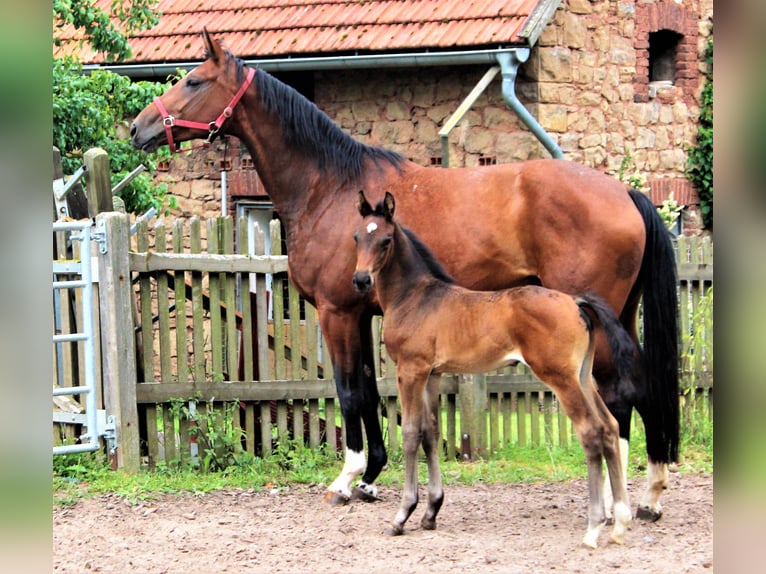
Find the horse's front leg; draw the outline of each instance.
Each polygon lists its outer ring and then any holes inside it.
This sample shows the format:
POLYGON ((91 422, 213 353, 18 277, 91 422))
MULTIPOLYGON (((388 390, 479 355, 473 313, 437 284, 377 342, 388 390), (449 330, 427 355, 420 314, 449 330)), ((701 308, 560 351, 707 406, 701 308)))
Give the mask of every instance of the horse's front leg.
POLYGON ((439 415, 440 411, 439 394, 440 375, 431 375, 427 382, 425 408, 423 412, 423 446, 427 461, 428 473, 428 507, 421 521, 422 527, 427 530, 432 530, 436 528, 436 517, 442 505, 444 498, 444 494, 440 470, 440 426, 439 415))
POLYGON ((404 531, 404 525, 415 509, 418 503, 418 482, 417 453, 423 438, 423 427, 424 391, 428 376, 428 371, 421 375, 405 366, 397 365, 397 382, 402 412, 402 431, 403 453, 405 465, 404 478, 404 486, 400 506, 388 532, 392 535, 401 535, 404 531))
POLYGON ((363 389, 362 383, 361 352, 359 334, 360 313, 341 313, 335 310, 327 310, 322 304, 318 305, 320 324, 332 361, 337 394, 340 404, 346 432, 345 459, 343 469, 336 479, 331 483, 324 499, 332 505, 345 504, 352 498, 351 483, 364 471, 366 464, 362 428, 363 389))

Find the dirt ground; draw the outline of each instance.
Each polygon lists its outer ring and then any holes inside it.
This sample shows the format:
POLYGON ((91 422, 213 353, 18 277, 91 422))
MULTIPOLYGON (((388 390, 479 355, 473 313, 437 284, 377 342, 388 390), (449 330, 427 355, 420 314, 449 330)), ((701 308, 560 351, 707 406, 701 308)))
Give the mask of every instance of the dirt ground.
MULTIPOLYGON (((71 507, 53 508, 53 551, 54 573, 118 572, 159 573, 392 573, 555 572, 696 573, 713 571, 713 475, 672 475, 670 488, 663 498, 665 514, 656 524, 633 520, 624 547, 608 543, 608 527, 601 532, 598 550, 587 549, 580 544, 585 528, 587 494, 585 481, 529 485, 446 486, 445 499, 435 531, 422 531, 418 524, 424 508, 425 492, 421 487, 421 504, 410 519, 404 536, 392 537, 383 534, 398 505, 399 489, 384 488, 379 494, 385 500, 373 503, 356 501, 344 507, 330 507, 323 502, 323 487, 301 487, 259 492, 248 490, 219 491, 202 495, 170 495, 134 504, 112 494, 84 500, 71 507)), ((632 480, 629 489, 634 509, 644 480, 632 480)))

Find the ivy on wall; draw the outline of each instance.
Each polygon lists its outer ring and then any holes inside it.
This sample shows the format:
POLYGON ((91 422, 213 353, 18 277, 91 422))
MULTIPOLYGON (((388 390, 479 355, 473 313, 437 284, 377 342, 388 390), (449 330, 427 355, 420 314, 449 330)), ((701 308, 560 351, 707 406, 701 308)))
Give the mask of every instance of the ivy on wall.
POLYGON ((708 43, 705 56, 708 66, 707 79, 703 89, 697 136, 696 137, 696 145, 690 148, 688 154, 687 178, 696 186, 700 199, 700 208, 703 224, 708 229, 713 229, 713 70, 713 41, 712 36, 708 43))

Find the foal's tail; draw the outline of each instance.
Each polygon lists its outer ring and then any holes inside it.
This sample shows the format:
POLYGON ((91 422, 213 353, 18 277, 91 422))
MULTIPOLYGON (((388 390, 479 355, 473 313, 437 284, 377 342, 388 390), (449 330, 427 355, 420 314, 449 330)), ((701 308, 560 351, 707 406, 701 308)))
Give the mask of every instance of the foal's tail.
POLYGON ((612 357, 612 361, 620 381, 628 381, 632 379, 633 375, 635 344, 611 308, 603 299, 592 293, 588 293, 576 297, 576 301, 581 310, 586 309, 591 311, 603 328, 605 333, 612 357))

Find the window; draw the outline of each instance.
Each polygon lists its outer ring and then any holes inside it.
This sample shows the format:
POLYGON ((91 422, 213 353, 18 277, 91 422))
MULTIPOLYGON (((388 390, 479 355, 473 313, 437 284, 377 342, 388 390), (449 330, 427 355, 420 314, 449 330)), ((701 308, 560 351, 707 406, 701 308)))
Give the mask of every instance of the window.
POLYGON ((664 29, 649 34, 649 82, 670 82, 674 83, 676 79, 676 66, 678 46, 683 37, 680 33, 664 29))

